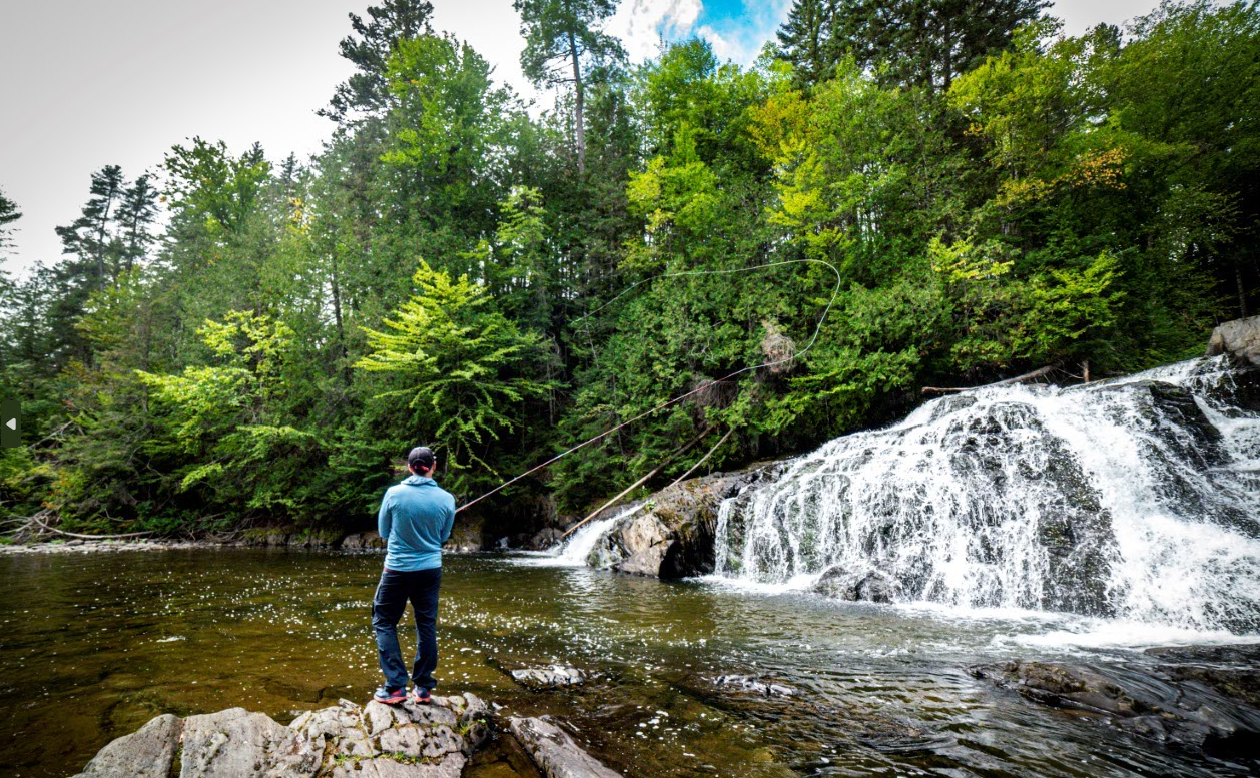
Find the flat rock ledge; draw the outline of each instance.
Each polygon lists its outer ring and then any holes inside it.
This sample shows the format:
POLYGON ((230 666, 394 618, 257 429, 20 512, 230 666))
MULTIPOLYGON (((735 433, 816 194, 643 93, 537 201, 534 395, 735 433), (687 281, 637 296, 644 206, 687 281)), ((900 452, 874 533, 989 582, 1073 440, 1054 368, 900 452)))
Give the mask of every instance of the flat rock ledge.
POLYGON ((508 723, 509 729, 547 778, 623 778, 620 774, 608 768, 581 749, 568 734, 546 718, 526 718, 510 717, 508 723))
POLYGON ((182 719, 169 714, 156 717, 133 734, 121 737, 104 747, 75 778, 283 778, 349 778, 357 776, 388 778, 458 778, 469 756, 491 737, 491 713, 485 704, 472 694, 436 697, 431 705, 403 704, 392 708, 373 701, 364 707, 343 699, 338 706, 301 714, 287 727, 264 715, 237 708, 182 719))
POLYGON ((1158 664, 1122 667, 1083 665, 1025 660, 969 668, 972 675, 1014 690, 1027 699, 1097 719, 1132 736, 1163 744, 1223 756, 1260 756, 1260 645, 1147 649, 1146 654, 1158 664))
MULTIPOLYGON (((342 699, 336 707, 302 713, 287 727, 265 715, 236 708, 182 719, 169 713, 154 718, 137 731, 108 743, 75 778, 340 778, 459 778, 473 755, 490 741, 495 731, 495 716, 485 703, 473 694, 434 697, 431 705, 405 704, 390 707, 374 701, 364 706, 342 699)), ((505 735, 517 741, 545 778, 623 778, 580 748, 571 737, 548 718, 508 718, 505 735)))

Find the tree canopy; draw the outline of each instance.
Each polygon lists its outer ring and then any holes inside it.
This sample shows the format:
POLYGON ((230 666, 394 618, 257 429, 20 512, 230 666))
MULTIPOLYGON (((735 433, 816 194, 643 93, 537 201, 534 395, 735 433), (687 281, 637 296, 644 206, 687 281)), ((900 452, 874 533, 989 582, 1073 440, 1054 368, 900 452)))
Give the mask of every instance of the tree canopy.
MULTIPOLYGON (((1069 374, 1113 375, 1195 355, 1218 320, 1253 313, 1260 302, 1260 8, 1255 3, 1167 2, 1123 32, 1108 26, 1066 37, 1039 0, 797 0, 772 52, 749 67, 722 62, 703 39, 676 42, 636 68, 616 67, 622 48, 600 28, 615 6, 601 0, 520 0, 527 74, 566 91, 557 110, 532 116, 470 45, 433 28, 429 2, 382 0, 352 24, 341 51, 357 70, 331 97, 329 142, 312 160, 194 137, 167 150, 161 171, 130 179, 115 165, 92 174, 81 215, 58 229, 66 252, 58 262, 1 278, 0 391, 23 401, 25 447, 0 454, 0 513, 21 518, 43 510, 73 532, 221 533, 280 524, 319 531, 364 527, 406 449, 427 443, 441 454, 440 477, 465 501, 594 435, 612 433, 476 507, 497 536, 516 534, 520 515, 580 514, 662 466, 643 489, 662 486, 714 449, 705 464, 720 469, 792 453, 906 413, 925 384, 985 383, 1057 362, 1069 374)), ((0 194, 0 253, 20 212, 0 194)))

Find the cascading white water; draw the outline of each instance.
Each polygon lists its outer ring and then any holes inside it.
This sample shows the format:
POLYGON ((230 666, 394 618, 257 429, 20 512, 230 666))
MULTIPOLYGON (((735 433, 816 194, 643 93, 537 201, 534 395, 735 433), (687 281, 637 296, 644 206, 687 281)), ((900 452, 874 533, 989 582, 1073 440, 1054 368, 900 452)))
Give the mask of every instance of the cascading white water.
POLYGON ((525 558, 523 562, 531 566, 568 567, 588 567, 588 560, 597 542, 625 516, 637 510, 637 505, 620 511, 610 518, 591 522, 581 527, 567 539, 542 553, 525 558))
POLYGON ((930 401, 892 428, 841 437, 790 463, 770 484, 753 485, 721 506, 716 535, 717 575, 765 583, 804 585, 847 599, 936 602, 965 607, 1009 607, 1076 612, 1193 629, 1260 631, 1260 414, 1237 406, 1235 376, 1221 357, 1188 361, 1119 380, 1066 388, 1018 385, 984 389, 930 401))

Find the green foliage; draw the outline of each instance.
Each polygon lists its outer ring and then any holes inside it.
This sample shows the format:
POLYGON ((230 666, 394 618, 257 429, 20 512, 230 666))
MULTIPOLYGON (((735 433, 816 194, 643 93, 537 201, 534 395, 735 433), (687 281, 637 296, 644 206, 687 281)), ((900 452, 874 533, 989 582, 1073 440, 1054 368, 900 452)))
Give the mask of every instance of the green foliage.
POLYGON ((191 147, 175 145, 163 161, 168 177, 167 195, 174 217, 194 224, 201 223, 211 232, 237 233, 242 230, 270 172, 270 167, 257 144, 239 157, 232 157, 222 141, 212 144, 194 136, 191 147))
POLYGON ((453 280, 448 273, 434 270, 422 261, 412 280, 419 291, 383 324, 391 331, 366 330, 370 352, 355 365, 366 372, 390 374, 389 389, 376 397, 402 396, 413 413, 408 422, 416 440, 434 441, 435 447, 446 451, 446 465, 456 474, 451 484, 461 490, 495 476, 488 445, 514 430, 524 421, 518 410, 525 400, 546 395, 551 385, 530 375, 530 362, 539 358, 539 336, 520 330, 513 321, 487 307, 491 300, 482 288, 465 275, 453 280))
MULTIPOLYGON (((353 25, 340 50, 356 69, 325 111, 337 127, 310 166, 195 138, 166 154, 163 198, 147 175, 129 182, 113 165, 94 173, 81 217, 60 229, 67 256, 17 281, 1 274, 0 391, 22 400, 27 447, 0 455, 0 511, 18 519, 46 507, 69 529, 194 534, 282 523, 322 532, 366 527, 402 453, 422 442, 442 451, 440 479, 463 499, 633 418, 637 419, 526 482, 481 517, 500 534, 517 534, 511 519, 552 498, 562 512, 591 508, 661 465, 651 489, 682 473, 732 430, 705 466, 719 469, 792 453, 905 413, 921 385, 982 383, 1051 364, 1089 360, 1093 375, 1128 371, 1200 353, 1209 326, 1260 305, 1260 124, 1260 11, 1255 3, 1168 2, 1137 22, 1127 39, 1111 26, 1066 38, 1038 0, 795 2, 773 51, 749 68, 721 63, 704 40, 682 41, 630 72, 621 68, 620 45, 599 30, 613 3, 520 0, 527 72, 538 84, 560 87, 556 109, 531 116, 472 47, 431 28, 432 5, 421 0, 381 0, 353 25)), ((0 195, 0 251, 18 212, 0 195)))

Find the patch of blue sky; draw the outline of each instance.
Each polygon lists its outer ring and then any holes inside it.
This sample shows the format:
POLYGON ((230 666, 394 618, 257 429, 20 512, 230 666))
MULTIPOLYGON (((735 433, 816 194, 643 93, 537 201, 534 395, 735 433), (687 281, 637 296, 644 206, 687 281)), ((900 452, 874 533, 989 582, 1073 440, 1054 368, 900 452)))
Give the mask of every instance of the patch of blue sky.
POLYGON ((786 18, 792 0, 703 0, 696 22, 690 33, 704 38, 710 42, 718 58, 723 61, 731 60, 744 65, 750 64, 759 54, 764 44, 775 39, 775 33, 786 18))

